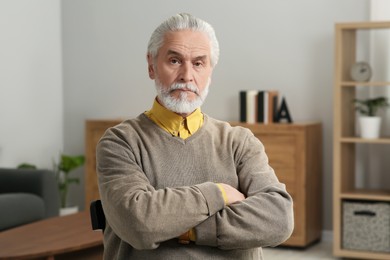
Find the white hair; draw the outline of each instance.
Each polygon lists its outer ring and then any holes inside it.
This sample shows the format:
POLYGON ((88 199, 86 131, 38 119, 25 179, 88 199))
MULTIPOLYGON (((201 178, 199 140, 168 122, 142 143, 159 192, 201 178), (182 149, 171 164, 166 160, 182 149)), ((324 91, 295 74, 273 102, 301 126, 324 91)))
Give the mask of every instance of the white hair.
POLYGON ((219 55, 219 44, 214 31, 213 27, 208 23, 189 14, 184 13, 180 13, 173 16, 169 18, 163 22, 156 28, 152 34, 148 44, 147 52, 154 60, 157 58, 158 52, 160 48, 163 44, 164 38, 166 33, 184 30, 189 30, 203 32, 207 35, 210 40, 211 46, 211 55, 210 59, 212 68, 218 63, 219 55))

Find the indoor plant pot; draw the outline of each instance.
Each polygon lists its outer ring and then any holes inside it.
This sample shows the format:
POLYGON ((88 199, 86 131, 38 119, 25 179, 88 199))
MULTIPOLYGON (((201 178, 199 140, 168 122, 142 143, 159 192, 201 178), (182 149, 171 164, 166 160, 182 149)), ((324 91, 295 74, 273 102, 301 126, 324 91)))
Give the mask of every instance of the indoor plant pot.
POLYGON ((380 134, 381 118, 382 117, 376 116, 362 116, 359 118, 360 130, 360 134, 362 138, 366 138, 370 139, 379 138, 380 134))
POLYGON ((360 100, 355 98, 354 102, 356 103, 356 110, 360 112, 361 116, 359 119, 360 130, 360 134, 362 138, 372 139, 379 138, 380 134, 381 121, 381 117, 376 115, 379 109, 389 106, 389 104, 386 97, 376 97, 378 98, 360 100))
POLYGON ((69 207, 61 207, 59 213, 60 216, 64 216, 76 213, 78 212, 78 206, 73 206, 69 207))
POLYGON ((72 206, 68 205, 68 201, 67 201, 69 185, 73 183, 79 183, 80 179, 77 177, 71 177, 70 172, 83 165, 85 161, 85 157, 83 155, 73 156, 64 155, 62 154, 60 158, 60 162, 57 164, 55 164, 55 169, 58 182, 58 186, 61 200, 60 207, 61 205, 60 212, 60 216, 71 214, 78 212, 78 206, 72 206))

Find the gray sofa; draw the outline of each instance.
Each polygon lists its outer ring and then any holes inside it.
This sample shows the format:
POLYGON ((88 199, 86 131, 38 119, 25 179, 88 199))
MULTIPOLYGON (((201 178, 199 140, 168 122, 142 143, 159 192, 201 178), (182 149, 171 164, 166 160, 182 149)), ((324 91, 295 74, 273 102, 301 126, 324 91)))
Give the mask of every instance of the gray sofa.
POLYGON ((58 188, 54 172, 47 170, 21 169, 8 169, 0 168, 0 231, 46 218, 50 217, 57 216, 59 212, 59 197, 58 188))

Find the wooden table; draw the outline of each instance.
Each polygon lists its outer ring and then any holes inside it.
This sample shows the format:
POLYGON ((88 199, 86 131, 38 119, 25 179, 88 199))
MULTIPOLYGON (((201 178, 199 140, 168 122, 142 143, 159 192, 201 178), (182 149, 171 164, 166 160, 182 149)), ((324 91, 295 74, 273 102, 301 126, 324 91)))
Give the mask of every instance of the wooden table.
POLYGON ((101 232, 97 231, 92 231, 89 212, 82 212, 62 217, 56 217, 36 222, 0 232, 0 259, 73 259, 81 259, 85 260, 90 259, 102 259, 103 247, 103 236, 101 232))

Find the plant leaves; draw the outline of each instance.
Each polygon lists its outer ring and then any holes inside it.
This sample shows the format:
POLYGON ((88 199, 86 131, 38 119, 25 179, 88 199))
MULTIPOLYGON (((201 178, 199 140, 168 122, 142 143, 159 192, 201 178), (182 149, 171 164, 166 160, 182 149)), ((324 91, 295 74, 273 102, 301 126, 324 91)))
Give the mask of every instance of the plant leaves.
POLYGON ((75 183, 79 184, 80 183, 80 179, 78 178, 68 178, 68 184, 75 183))
POLYGON ((27 163, 22 163, 18 165, 17 168, 18 169, 37 169, 37 167, 35 165, 27 163))
POLYGON ((387 97, 376 97, 378 98, 366 99, 362 100, 358 99, 353 100, 356 105, 355 109, 361 113, 361 114, 371 116, 375 116, 377 112, 380 108, 384 108, 390 105, 387 100, 387 97))
POLYGON ((83 165, 85 161, 85 157, 83 155, 75 156, 62 155, 61 158, 61 160, 58 166, 60 170, 66 173, 68 173, 73 170, 83 165))

